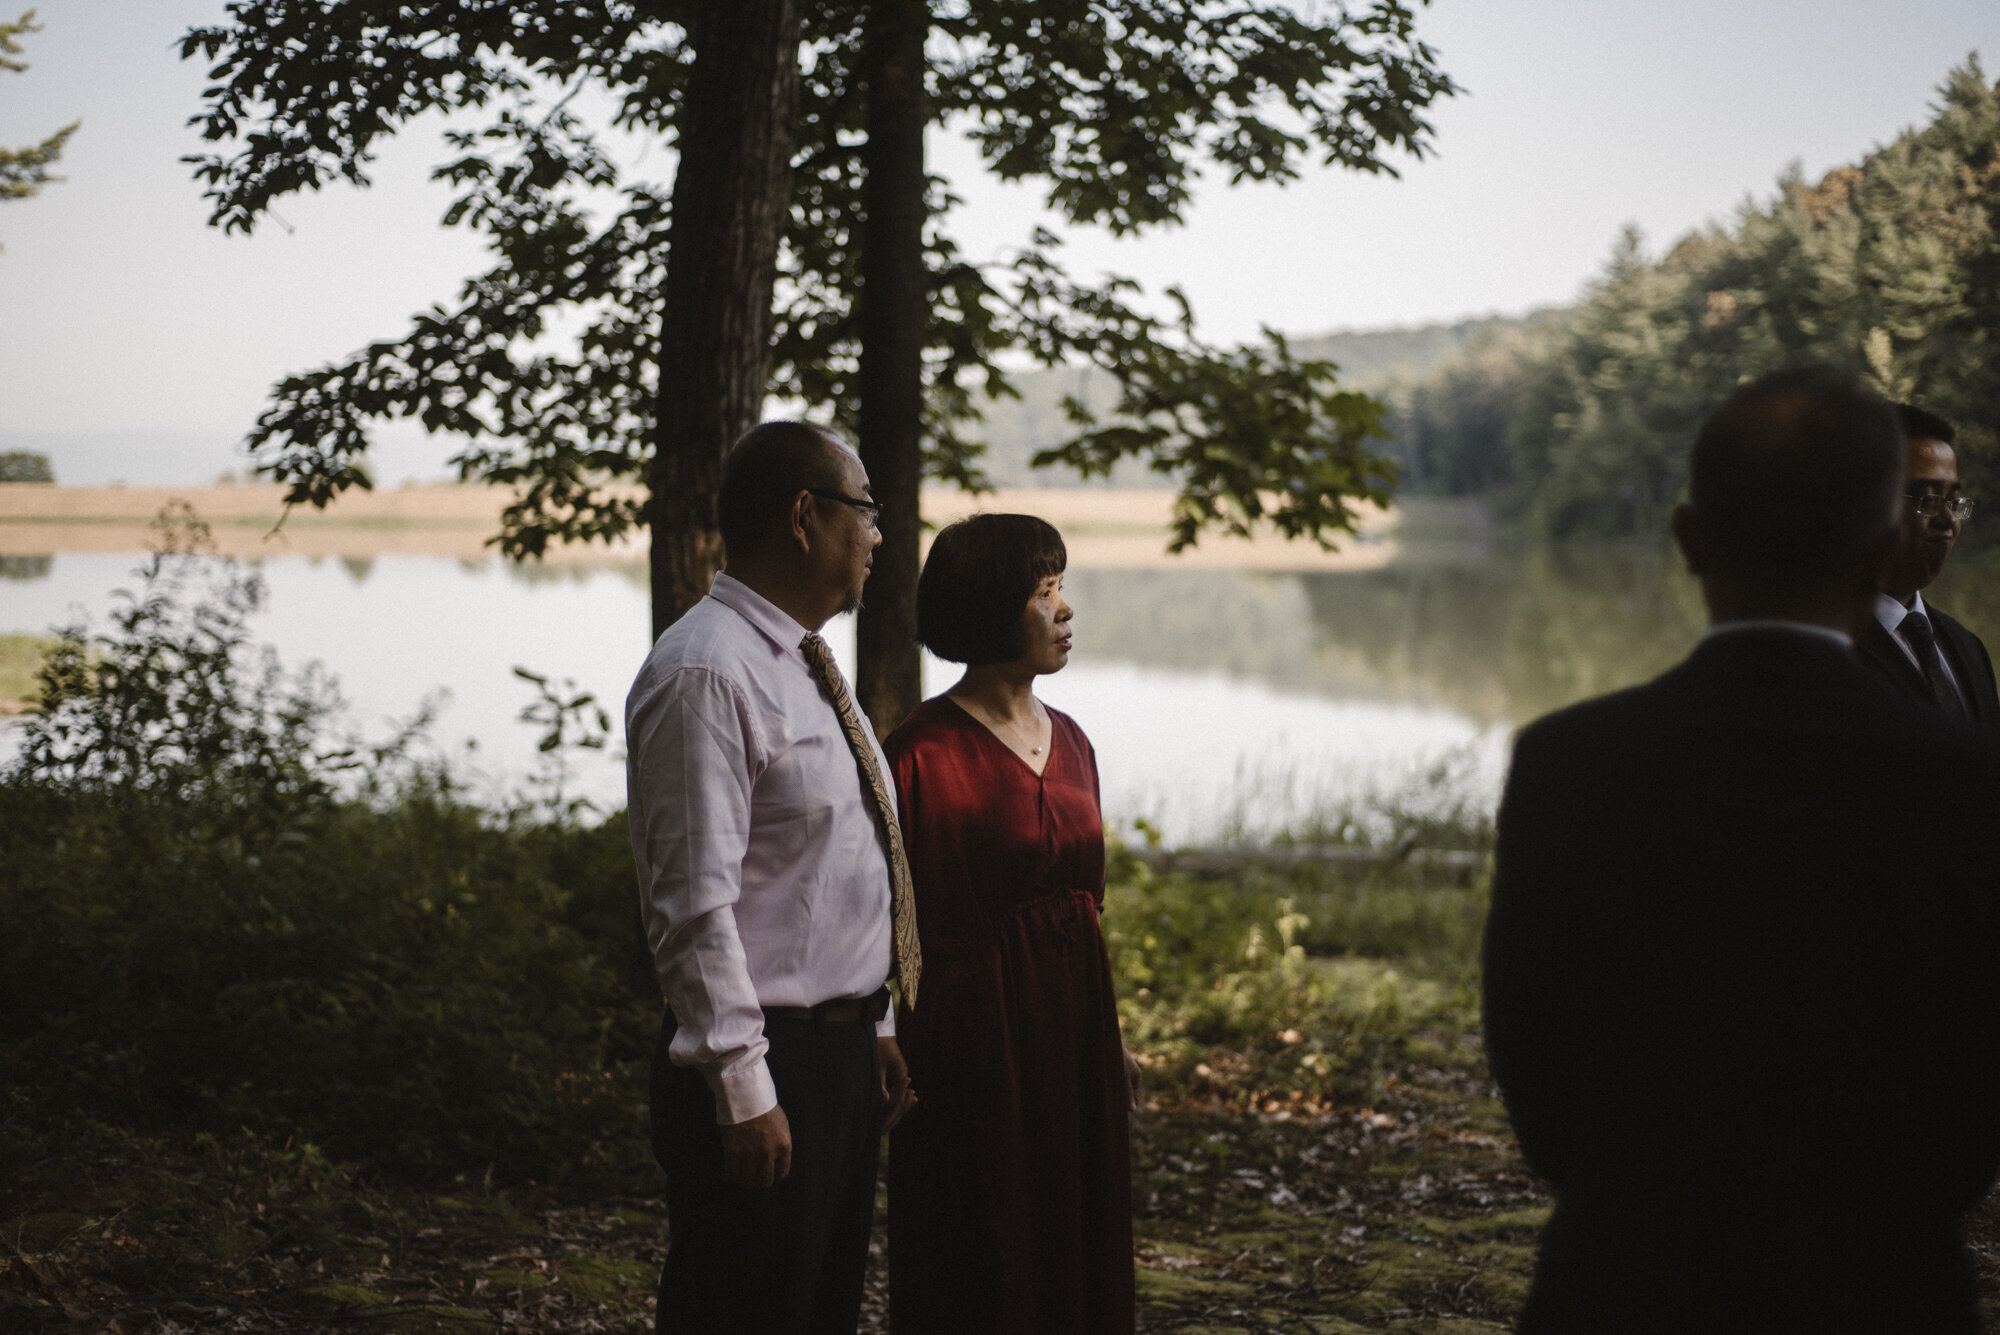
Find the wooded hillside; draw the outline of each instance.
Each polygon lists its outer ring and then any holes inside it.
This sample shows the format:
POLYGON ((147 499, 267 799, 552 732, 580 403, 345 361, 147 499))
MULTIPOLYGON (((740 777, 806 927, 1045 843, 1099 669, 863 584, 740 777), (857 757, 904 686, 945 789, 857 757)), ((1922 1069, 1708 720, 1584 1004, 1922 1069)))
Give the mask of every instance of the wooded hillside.
POLYGON ((1687 450, 1700 417, 1739 382, 1787 364, 1818 359, 1853 367, 1893 398, 1918 402, 1958 424, 1960 464, 1969 494, 1990 493, 2000 478, 2000 97, 1973 57, 1942 84, 1932 120, 1811 183, 1793 169, 1778 180, 1773 197, 1745 205, 1731 222, 1692 232, 1655 257, 1629 229, 1575 308, 1480 331, 1442 368, 1403 395, 1396 422, 1409 485, 1444 491, 1501 491, 1534 529, 1554 536, 1657 534, 1680 489, 1687 450))
MULTIPOLYGON (((1968 494, 1992 494, 2000 483, 2000 97, 1974 57, 1945 79, 1931 120, 1812 183, 1794 169, 1780 177, 1770 198, 1746 203, 1730 221, 1691 232, 1657 255, 1629 228, 1575 306, 1517 316, 1293 339, 1295 354, 1336 361, 1345 385, 1380 396, 1389 406, 1387 456, 1401 463, 1405 492, 1498 495, 1534 531, 1554 536, 1657 535, 1680 490, 1687 450, 1700 417, 1741 381, 1800 360, 1825 360, 1855 368, 1891 397, 1920 403, 1955 422, 1968 494)), ((1022 397, 987 407, 988 472, 1007 485, 1075 485, 1064 469, 1028 469, 1029 456, 1067 434, 1062 398, 1074 394, 1101 414, 1115 399, 1107 378, 1079 369, 1016 376, 1022 397)), ((1143 484, 1148 475, 1133 469, 1113 482, 1143 484)))

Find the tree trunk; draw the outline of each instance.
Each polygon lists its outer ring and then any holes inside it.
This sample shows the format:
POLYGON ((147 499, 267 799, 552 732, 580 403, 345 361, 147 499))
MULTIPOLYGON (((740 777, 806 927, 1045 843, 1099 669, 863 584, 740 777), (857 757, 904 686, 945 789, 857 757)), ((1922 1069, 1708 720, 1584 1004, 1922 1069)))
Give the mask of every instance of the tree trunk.
POLYGON ((919 556, 924 394, 923 353, 928 340, 927 266, 922 243, 927 212, 923 135, 928 117, 924 92, 926 38, 930 20, 928 0, 873 0, 863 43, 868 100, 859 307, 859 451, 877 499, 883 503, 882 533, 858 626, 857 685, 860 703, 880 736, 894 728, 921 699, 920 654, 914 633, 919 556))
POLYGON ((715 509, 723 459, 730 445, 760 417, 768 377, 777 255, 788 214, 799 95, 800 0, 696 0, 689 28, 694 60, 682 107, 665 288, 649 513, 653 631, 656 636, 706 594, 723 556, 715 509))

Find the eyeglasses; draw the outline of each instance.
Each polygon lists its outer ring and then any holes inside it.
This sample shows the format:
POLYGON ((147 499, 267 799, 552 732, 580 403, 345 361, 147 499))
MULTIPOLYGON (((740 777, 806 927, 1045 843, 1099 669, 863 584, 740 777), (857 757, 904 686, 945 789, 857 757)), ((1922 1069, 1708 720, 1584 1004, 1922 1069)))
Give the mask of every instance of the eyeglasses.
POLYGON ((1974 510, 1975 502, 1967 498, 1949 498, 1933 493, 1908 493, 1907 499, 1913 512, 1920 516, 1929 517, 1937 515, 1941 509, 1948 511, 1956 520, 1962 522, 1968 519, 1974 510))
POLYGON ((806 488, 807 493, 818 498, 834 501, 862 511, 871 525, 879 525, 883 506, 878 502, 868 499, 850 497, 837 492, 812 488, 806 488))

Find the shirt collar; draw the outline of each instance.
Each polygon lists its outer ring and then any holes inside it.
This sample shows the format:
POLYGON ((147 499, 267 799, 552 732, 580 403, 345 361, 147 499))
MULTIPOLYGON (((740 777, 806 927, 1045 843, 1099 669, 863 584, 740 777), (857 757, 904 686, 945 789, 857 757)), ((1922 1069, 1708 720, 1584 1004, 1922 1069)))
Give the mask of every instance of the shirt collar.
POLYGON ((1928 621, 1928 615, 1920 593, 1914 594, 1911 606, 1906 609, 1898 600, 1887 594, 1878 594, 1875 610, 1875 617, 1885 630, 1896 632, 1904 618, 1912 613, 1925 615, 1928 621))
POLYGON ((742 582, 724 573, 717 573, 708 595, 736 612, 781 649, 797 653, 804 638, 810 631, 777 606, 742 582))
POLYGON ((1833 628, 1787 620, 1760 619, 1723 622, 1711 625, 1703 634, 1703 641, 1722 635, 1748 631, 1781 631, 1806 634, 1823 638, 1848 648, 1853 647, 1851 637, 1833 628))

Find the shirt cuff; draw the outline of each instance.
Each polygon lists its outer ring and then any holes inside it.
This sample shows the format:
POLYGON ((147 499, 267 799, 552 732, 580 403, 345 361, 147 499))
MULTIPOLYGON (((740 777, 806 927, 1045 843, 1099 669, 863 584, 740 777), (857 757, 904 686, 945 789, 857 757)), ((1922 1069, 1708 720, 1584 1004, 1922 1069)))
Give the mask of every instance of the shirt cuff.
POLYGON ((895 1024, 896 1006, 892 1003, 881 1020, 877 1021, 875 1026, 877 1038, 894 1037, 896 1033, 895 1024))
POLYGON ((739 1124, 760 1116, 778 1106, 775 1084, 764 1059, 760 1057, 733 1070, 725 1071, 704 1069, 703 1073, 712 1088, 716 1103, 716 1120, 719 1125, 739 1124))

